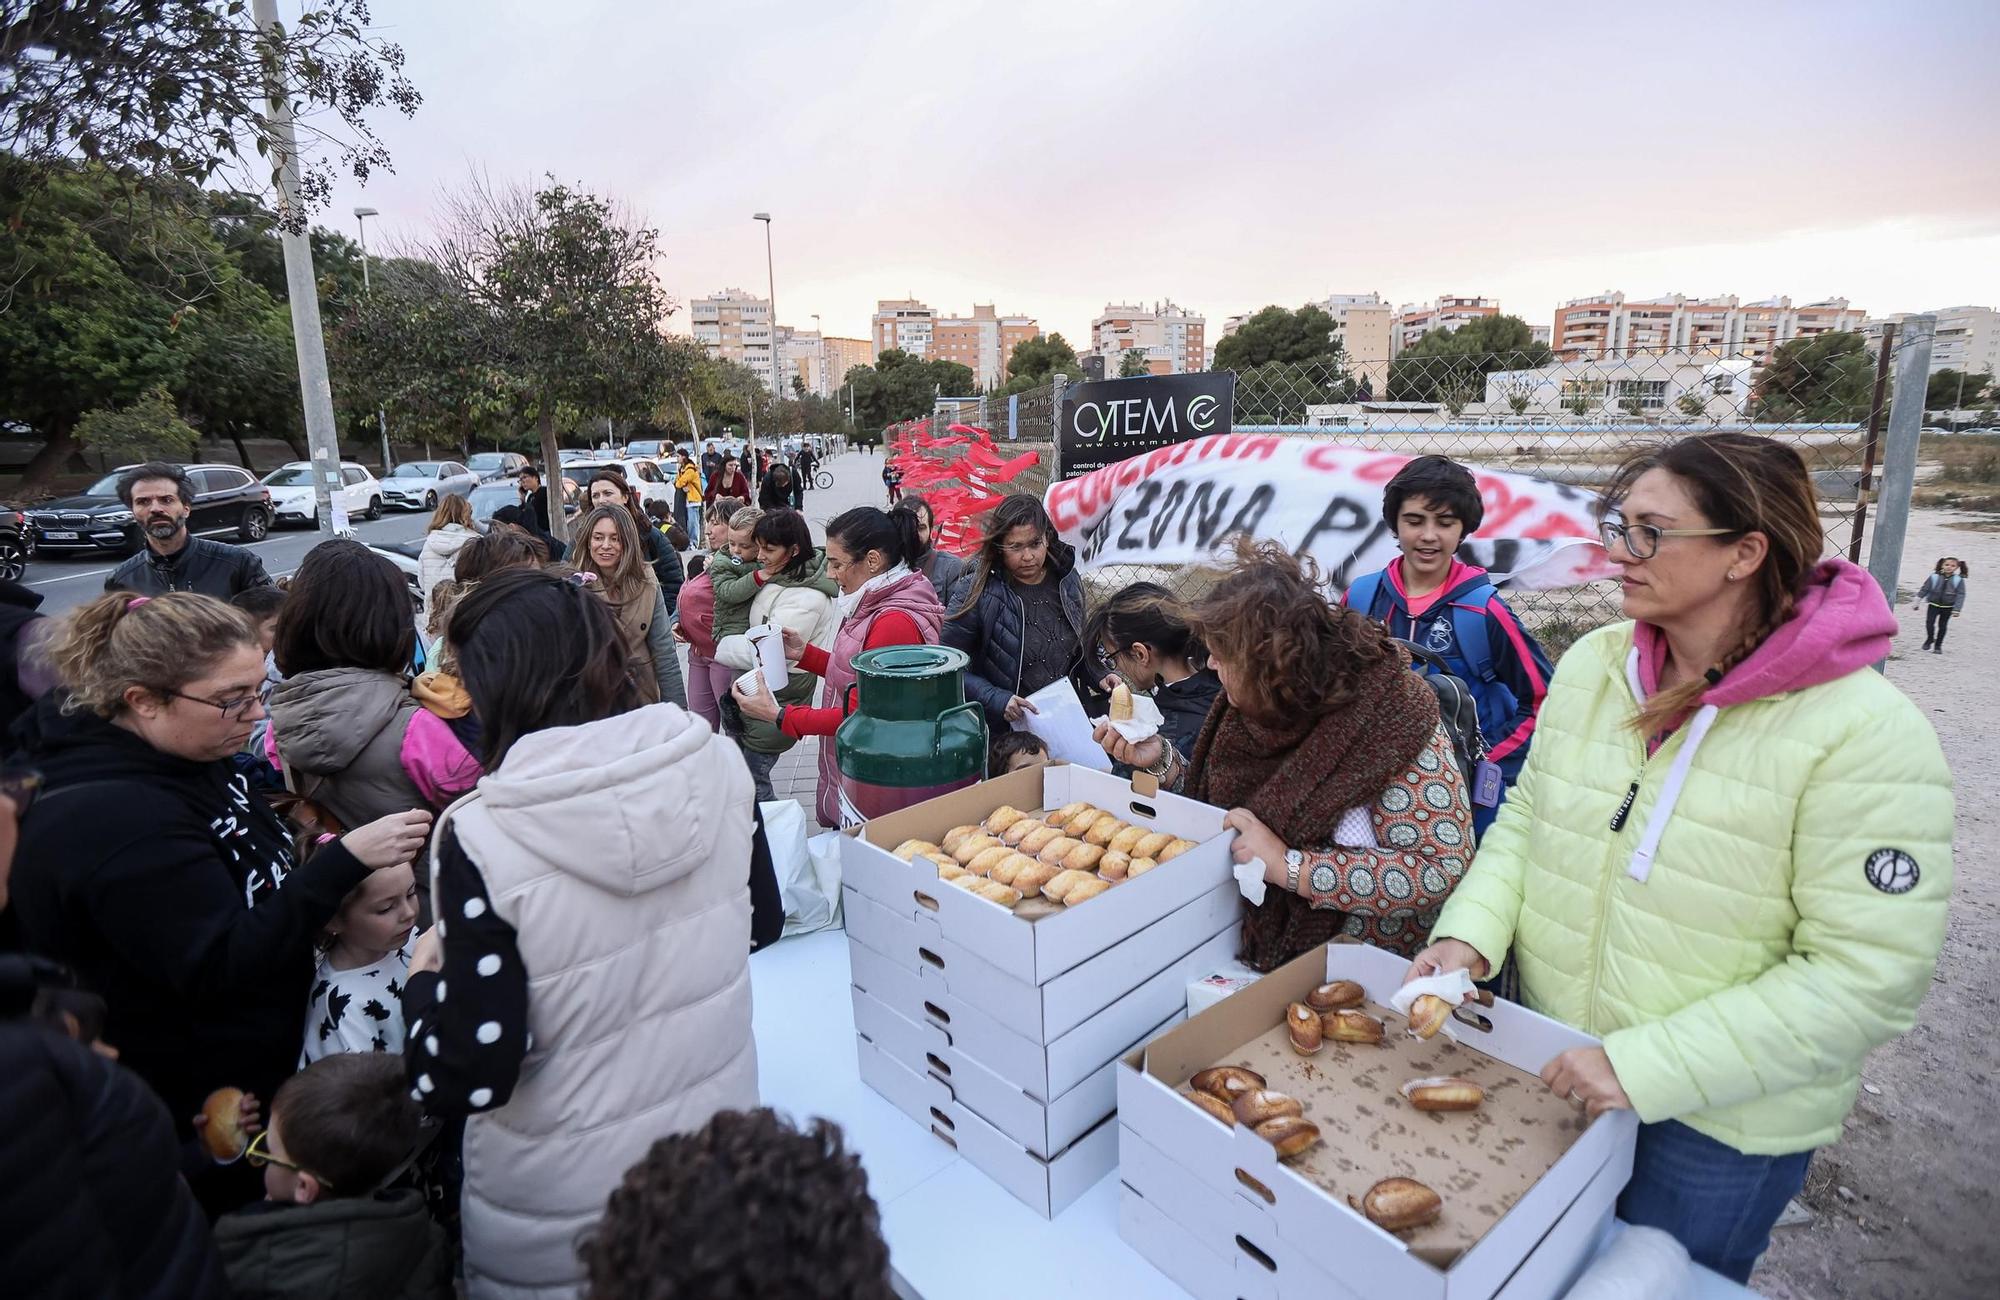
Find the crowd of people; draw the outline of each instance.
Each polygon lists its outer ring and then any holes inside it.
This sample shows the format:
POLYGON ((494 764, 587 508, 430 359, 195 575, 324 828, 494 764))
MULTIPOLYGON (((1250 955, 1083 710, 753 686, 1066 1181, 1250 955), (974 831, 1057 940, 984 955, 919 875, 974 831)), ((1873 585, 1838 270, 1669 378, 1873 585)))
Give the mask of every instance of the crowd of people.
MULTIPOLYGON (((759 1106, 747 963, 785 921, 761 818, 779 756, 819 737, 818 820, 843 824, 834 734, 857 705, 855 655, 889 645, 946 644, 966 653, 966 695, 987 718, 993 773, 1049 761, 1027 726, 1039 692, 1069 684, 1094 717, 1117 686, 1150 696, 1162 722, 1147 740, 1097 727, 1107 762, 1224 809, 1237 861, 1261 863, 1269 892, 1243 915, 1241 958, 1264 971, 1341 935, 1410 957, 1410 977, 1464 971, 1603 1041, 1549 1062, 1543 1081, 1585 1113, 1636 1110, 1640 1145, 1620 1217, 1672 1232, 1702 1264, 1744 1281, 1816 1149, 1838 1137, 1867 1051, 1910 1026, 1939 951, 1951 882, 1952 780, 1926 719, 1876 672, 1897 625, 1872 579, 1824 550, 1811 479, 1795 451, 1759 437, 1718 432, 1635 454, 1605 492, 1601 533, 1628 615, 1551 660, 1460 544, 1483 523, 1474 476, 1442 456, 1413 459, 1387 484, 1381 513, 1399 557, 1334 594, 1310 558, 1243 536, 1200 597, 1141 582, 1095 597, 1038 500, 1004 497, 965 560, 934 550, 932 506, 912 494, 835 515, 818 545, 799 506, 812 466, 763 466, 756 497, 735 457, 680 458, 678 509, 651 516, 619 475, 593 476, 565 546, 537 474, 484 531, 448 500, 430 522, 415 601, 400 570, 357 542, 322 543, 281 588, 235 548, 186 537, 187 481, 169 466, 140 466, 120 486, 148 541, 101 598, 58 621, 0 589, 13 755, 1 782, 0 1093, 39 1122, 14 1125, 0 1165, 25 1228, 0 1245, 0 1275, 59 1292, 117 1295, 430 1295, 685 1294, 888 1295, 887 1258, 856 1158, 824 1122, 802 1132, 759 1106), (767 679, 751 629, 782 638, 786 680, 767 679)), ((1922 594, 1936 648, 1965 591, 1964 564, 1943 560, 1922 594)))

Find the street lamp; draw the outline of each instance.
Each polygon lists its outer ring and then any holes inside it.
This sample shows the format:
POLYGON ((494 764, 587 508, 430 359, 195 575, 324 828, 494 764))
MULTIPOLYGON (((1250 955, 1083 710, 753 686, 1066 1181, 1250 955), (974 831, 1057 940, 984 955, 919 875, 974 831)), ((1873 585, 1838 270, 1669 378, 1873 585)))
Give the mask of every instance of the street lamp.
MULTIPOLYGON (((774 263, 772 256, 772 216, 767 212, 753 213, 753 220, 761 222, 765 225, 767 245, 767 279, 770 313, 770 355, 772 391, 775 399, 779 391, 779 372, 776 324, 774 263)), ((757 463, 753 419, 749 447, 749 455, 752 467, 757 463)))
POLYGON ((813 312, 812 317, 815 323, 815 332, 817 348, 817 368, 813 390, 815 396, 826 396, 825 371, 826 366, 823 327, 820 314, 813 312))
MULTIPOLYGON (((364 290, 372 299, 372 284, 370 280, 369 261, 365 236, 365 222, 367 218, 381 215, 377 209, 358 205, 353 211, 359 231, 364 275, 364 290)), ((386 410, 378 406, 378 418, 381 446, 381 460, 384 476, 388 474, 392 467, 386 421, 386 410)))

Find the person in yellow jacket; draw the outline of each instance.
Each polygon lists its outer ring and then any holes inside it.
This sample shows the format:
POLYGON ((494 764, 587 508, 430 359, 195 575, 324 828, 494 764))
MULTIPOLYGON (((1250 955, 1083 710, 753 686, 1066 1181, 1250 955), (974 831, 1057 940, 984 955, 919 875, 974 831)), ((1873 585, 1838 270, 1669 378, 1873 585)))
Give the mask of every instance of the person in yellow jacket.
POLYGON ((1629 1107, 1641 1119, 1634 1171, 1617 1207, 1624 1220, 1670 1231, 1702 1265, 1746 1282, 1786 1201, 1801 1188, 1812 1151, 1840 1136, 1866 1053, 1911 1027, 1940 952, 1952 879, 1953 790, 1947 763, 1925 715, 1870 666, 1886 657, 1896 625, 1878 585, 1845 559, 1822 560, 1822 527, 1807 468, 1793 449, 1751 434, 1717 433, 1683 439, 1629 461, 1608 490, 1602 536, 1621 573, 1625 622, 1595 631, 1567 652, 1554 676, 1523 775, 1411 968, 1412 976, 1464 969, 1483 979, 1512 955, 1527 1006, 1602 1038, 1602 1047, 1562 1052, 1542 1072, 1547 1085, 1590 1113, 1629 1107))
POLYGON ((685 526, 690 537, 701 537, 700 517, 703 499, 701 474, 699 468, 686 450, 678 452, 679 463, 673 485, 678 494, 686 522, 685 526))

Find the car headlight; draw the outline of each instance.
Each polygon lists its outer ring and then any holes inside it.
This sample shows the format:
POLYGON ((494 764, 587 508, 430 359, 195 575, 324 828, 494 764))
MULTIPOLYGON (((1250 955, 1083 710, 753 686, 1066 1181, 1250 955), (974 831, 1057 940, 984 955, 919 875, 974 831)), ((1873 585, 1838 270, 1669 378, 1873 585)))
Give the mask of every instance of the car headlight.
POLYGON ((97 522, 104 525, 113 526, 121 526, 135 521, 135 516, 130 510, 117 510, 98 516, 97 522))

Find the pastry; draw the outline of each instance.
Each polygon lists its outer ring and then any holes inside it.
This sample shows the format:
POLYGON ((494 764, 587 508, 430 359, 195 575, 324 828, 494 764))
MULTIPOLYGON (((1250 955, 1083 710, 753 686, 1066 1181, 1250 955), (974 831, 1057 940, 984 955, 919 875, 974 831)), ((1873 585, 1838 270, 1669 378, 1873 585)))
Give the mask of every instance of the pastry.
POLYGON ((995 845, 980 852, 965 864, 967 870, 982 876, 990 876, 993 868, 1009 858, 1018 856, 1016 851, 1003 845, 995 845))
POLYGON ((907 839, 897 846, 892 852, 895 857, 906 862, 910 861, 919 853, 937 849, 939 846, 931 842, 918 839, 907 839))
POLYGON ((219 1163, 230 1163, 241 1157, 250 1140, 242 1126, 241 1104, 244 1093, 233 1086, 214 1090, 205 1100, 202 1113, 207 1119, 201 1135, 203 1144, 211 1157, 219 1163))
POLYGON ((1071 851, 1082 846, 1081 841, 1062 835, 1048 841, 1036 855, 1043 861, 1065 866, 1064 860, 1071 851))
POLYGON ((1166 832, 1150 832, 1142 835, 1128 851, 1136 858, 1141 857, 1158 858, 1159 853, 1175 841, 1176 837, 1166 832))
POLYGON ((1129 825, 1119 831, 1106 842, 1106 848, 1125 854, 1131 854, 1135 846, 1150 833, 1143 828, 1129 825))
POLYGON ((1463 1078, 1451 1077, 1431 1077, 1411 1080, 1400 1086, 1401 1095, 1416 1108, 1425 1111, 1467 1111, 1476 1109, 1483 1103, 1484 1091, 1478 1083, 1463 1078))
POLYGON ((1085 842, 1102 847, 1107 847, 1121 833, 1129 828, 1128 824, 1110 816, 1106 816, 1093 823, 1084 836, 1085 842))
POLYGON ((1253 1127, 1266 1121, 1284 1116, 1298 1117, 1303 1115, 1303 1103, 1287 1094, 1258 1087, 1236 1095, 1231 1102, 1235 1116, 1239 1123, 1253 1127))
POLYGON ((1434 1221, 1441 1214, 1442 1200, 1436 1192, 1416 1180, 1403 1177, 1390 1177, 1377 1182, 1365 1194, 1358 1204, 1348 1198, 1368 1219, 1389 1231, 1402 1231, 1434 1221))
POLYGON ((1337 1042, 1375 1045, 1384 1042, 1384 1025, 1379 1019, 1363 1011, 1348 1008, 1322 1013, 1321 1017, 1323 1037, 1337 1042))
POLYGON ((1291 1159, 1302 1153, 1320 1140, 1320 1131, 1316 1125, 1302 1117, 1283 1116, 1254 1125, 1252 1130, 1273 1145, 1280 1159, 1291 1159))
POLYGON ((953 828, 944 835, 939 843, 946 853, 955 853, 960 844, 967 838, 979 832, 979 827, 975 825, 966 825, 953 828))
POLYGON ((1437 1034, 1452 1013, 1452 1005, 1444 999, 1430 994, 1423 994, 1414 999, 1408 1013, 1408 1031, 1413 1037, 1428 1039, 1437 1034))
POLYGON ((940 879, 949 882, 970 874, 968 870, 949 858, 938 862, 938 875, 940 879))
POLYGON ((1155 868, 1158 864, 1155 860, 1149 857, 1134 856, 1131 860, 1127 873, 1128 878, 1136 877, 1155 868))
POLYGON ((1085 843, 1075 845, 1062 859, 1062 865, 1068 868, 1094 873, 1105 851, 1101 846, 1085 843))
POLYGON ((981 833, 976 833, 961 840, 955 849, 950 850, 955 858, 963 865, 968 864, 981 853, 990 848, 1003 847, 997 837, 981 833))
POLYGON ((1087 872, 1068 869, 1063 869, 1042 885, 1041 892, 1043 896, 1059 902, 1063 901, 1069 890, 1086 880, 1093 879, 1087 872))
POLYGON ((961 874, 955 877, 950 878, 950 884, 970 892, 976 891, 982 884, 989 883, 983 878, 961 870, 961 874))
POLYGON ((1065 828, 1069 820, 1081 812, 1092 810, 1092 805, 1080 801, 1066 805, 1042 818, 1048 826, 1060 829, 1065 828))
POLYGON ((1159 862, 1164 863, 1196 847, 1195 842, 1182 838, 1174 838, 1162 849, 1157 853, 1148 855, 1156 858, 1159 862))
POLYGON ((1034 897, 1043 893, 1045 885, 1061 872, 1062 868, 1030 859, 1028 866, 1021 869, 1010 883, 1027 897, 1034 897))
POLYGON ((1133 696, 1130 687, 1121 681, 1111 689, 1108 718, 1112 721, 1132 721, 1134 714, 1133 696))
POLYGON ((1337 980, 1317 987, 1307 994, 1306 1004, 1314 1010, 1322 1013, 1343 1008, 1360 1007, 1365 1000, 1365 989, 1355 980, 1337 980))
POLYGON ((1318 1053, 1323 1046, 1322 1029, 1319 1015, 1304 1003, 1291 1003, 1288 1009, 1286 1024, 1292 1049, 1301 1056, 1309 1056, 1318 1053))
POLYGON ((1128 875, 1131 859, 1124 853, 1108 849, 1099 860, 1097 866, 1097 874, 1106 880, 1117 881, 1125 879, 1128 875))
POLYGON ((994 903, 1010 908, 1019 903, 1023 897, 1022 893, 1018 890, 991 880, 983 880, 971 891, 979 896, 994 903))
POLYGON ((1015 845, 1020 851, 1032 856, 1037 855, 1048 845, 1063 837, 1060 830, 1052 826, 1045 825, 1028 833, 1015 845))
POLYGON ((1026 814, 1010 806, 1003 805, 989 814, 982 823, 985 830, 989 833, 997 836, 1019 821, 1026 819, 1026 814))
POLYGON ((1216 1066, 1196 1072, 1189 1081, 1194 1089, 1209 1093, 1226 1101, 1232 1101, 1239 1094, 1264 1087, 1266 1082, 1263 1076, 1246 1068, 1235 1066, 1216 1066))
POLYGON ((1227 1127, 1234 1127, 1236 1121, 1231 1107, 1228 1103, 1209 1093, 1196 1090, 1181 1095, 1227 1127))
POLYGON ((1018 876, 1026 870, 1039 866, 1036 860, 1013 850, 1007 850, 1005 857, 992 866, 987 873, 989 878, 1003 884, 1019 888, 1018 876))
POLYGON ((1038 819, 1024 817, 1007 827, 1000 837, 1004 843, 1013 846, 1019 846, 1025 838, 1034 832, 1046 828, 1045 823, 1038 819))
POLYGON ((940 869, 940 875, 944 875, 943 868, 949 867, 957 871, 962 871, 960 864, 953 857, 941 850, 923 850, 917 855, 937 865, 940 869))
POLYGON ((1110 814, 1091 806, 1087 806, 1066 820, 1062 826, 1065 835, 1082 840, 1090 829, 1101 821, 1109 818, 1110 814))
POLYGON ((1091 875, 1071 887, 1065 894, 1063 900, 1065 906, 1073 906, 1098 896, 1113 887, 1113 882, 1091 875))

